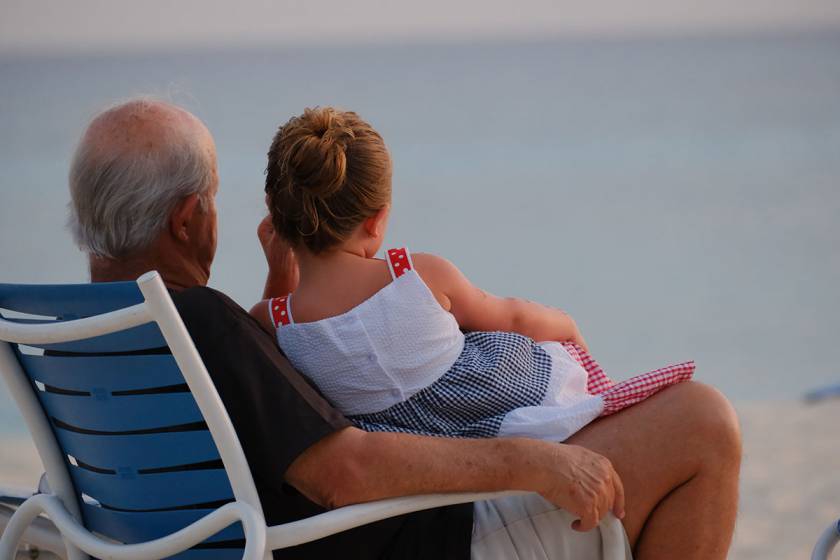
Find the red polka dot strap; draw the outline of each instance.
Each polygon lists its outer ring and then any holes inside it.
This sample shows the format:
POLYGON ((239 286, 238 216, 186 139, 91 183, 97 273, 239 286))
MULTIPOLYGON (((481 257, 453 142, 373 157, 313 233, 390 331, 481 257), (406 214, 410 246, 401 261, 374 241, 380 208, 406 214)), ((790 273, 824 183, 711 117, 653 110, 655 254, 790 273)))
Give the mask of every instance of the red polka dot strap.
POLYGON ((391 276, 395 280, 408 271, 413 269, 413 264, 409 252, 406 248, 400 248, 396 249, 389 249, 386 253, 386 258, 391 276))
POLYGON ((273 298, 269 300, 269 314, 275 329, 290 324, 290 318, 288 306, 289 296, 288 295, 277 298, 273 298))

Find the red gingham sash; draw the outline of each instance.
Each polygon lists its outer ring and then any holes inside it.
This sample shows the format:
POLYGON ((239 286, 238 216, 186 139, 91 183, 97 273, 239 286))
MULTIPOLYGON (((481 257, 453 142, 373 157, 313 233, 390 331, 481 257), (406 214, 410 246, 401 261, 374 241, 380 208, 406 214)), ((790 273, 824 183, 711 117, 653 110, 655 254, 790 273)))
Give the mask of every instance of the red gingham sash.
POLYGON ((410 256, 406 248, 398 248, 394 249, 391 249, 386 252, 389 269, 394 280, 413 268, 410 256))
POLYGON ((270 317, 275 329, 290 324, 288 308, 288 295, 277 298, 273 298, 269 300, 269 305, 270 317))
POLYGON ((588 372, 587 390, 590 394, 603 396, 605 406, 601 416, 606 416, 618 412, 651 396, 668 386, 691 379, 695 369, 695 365, 693 361, 686 362, 669 366, 648 372, 617 383, 610 379, 596 361, 582 347, 570 342, 566 342, 562 344, 569 353, 588 372))

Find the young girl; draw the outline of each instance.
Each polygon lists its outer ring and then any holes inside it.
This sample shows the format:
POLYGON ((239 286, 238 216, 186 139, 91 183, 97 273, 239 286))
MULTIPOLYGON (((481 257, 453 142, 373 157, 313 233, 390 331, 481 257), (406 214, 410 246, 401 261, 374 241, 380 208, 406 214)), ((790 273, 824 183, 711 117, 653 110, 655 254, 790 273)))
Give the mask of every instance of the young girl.
POLYGON ((391 160, 381 136, 355 113, 328 108, 309 109, 280 128, 269 151, 265 191, 275 233, 292 246, 299 264, 300 285, 293 293, 258 303, 251 312, 271 331, 294 366, 314 383, 330 401, 361 428, 371 431, 393 431, 457 437, 527 436, 561 442, 599 416, 613 413, 693 374, 694 365, 690 362, 658 370, 615 385, 592 359, 575 321, 562 311, 520 299, 496 297, 473 286, 451 262, 432 254, 411 254, 404 248, 387 250, 385 260, 375 258, 385 236, 391 201, 391 160))

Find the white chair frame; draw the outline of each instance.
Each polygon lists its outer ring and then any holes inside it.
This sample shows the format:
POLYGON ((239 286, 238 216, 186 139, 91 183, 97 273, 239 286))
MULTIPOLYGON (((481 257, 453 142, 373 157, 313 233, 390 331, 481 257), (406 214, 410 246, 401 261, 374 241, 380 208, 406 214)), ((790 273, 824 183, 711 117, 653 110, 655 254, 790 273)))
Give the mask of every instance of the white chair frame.
POLYGON ((828 560, 832 552, 840 541, 840 518, 822 532, 812 552, 811 560, 828 560))
MULTIPOLYGON (((371 503, 351 505, 283 525, 267 527, 249 467, 231 421, 210 377, 158 273, 153 271, 142 275, 137 281, 144 303, 96 316, 53 324, 20 324, 0 319, 0 372, 19 407, 45 468, 52 493, 34 495, 22 503, 10 518, 0 538, 0 560, 12 559, 23 536, 31 533, 34 541, 54 541, 39 515, 46 514, 63 539, 66 560, 87 560, 89 555, 112 560, 157 560, 186 550, 235 522, 241 522, 245 535, 244 560, 271 560, 271 551, 310 542, 339 532, 387 518, 425 509, 520 494, 516 492, 441 494, 394 498, 371 503), (63 454, 26 375, 14 355, 11 344, 37 345, 58 343, 99 336, 149 323, 157 324, 204 418, 218 450, 236 499, 172 535, 139 544, 122 544, 103 539, 82 526, 79 505, 63 454)), ((623 530, 616 518, 609 516, 600 527, 604 540, 605 559, 625 559, 623 530)))

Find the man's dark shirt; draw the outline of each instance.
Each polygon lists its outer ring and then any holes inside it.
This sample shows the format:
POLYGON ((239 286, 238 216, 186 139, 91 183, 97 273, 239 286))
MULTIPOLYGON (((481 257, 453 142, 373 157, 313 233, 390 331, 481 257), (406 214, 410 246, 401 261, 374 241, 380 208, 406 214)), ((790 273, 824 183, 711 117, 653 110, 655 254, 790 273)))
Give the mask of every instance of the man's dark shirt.
MULTIPOLYGON (((173 300, 206 366, 232 421, 247 458, 261 501, 267 523, 271 526, 311 516, 326 511, 283 482, 284 472, 302 452, 322 438, 351 424, 293 369, 273 340, 250 315, 226 296, 212 289, 200 287, 173 294, 173 300)), ((359 559, 408 558, 452 559, 469 557, 472 525, 472 504, 464 504, 418 512, 370 524, 301 546, 275 551, 275 558, 355 558, 359 559)))

